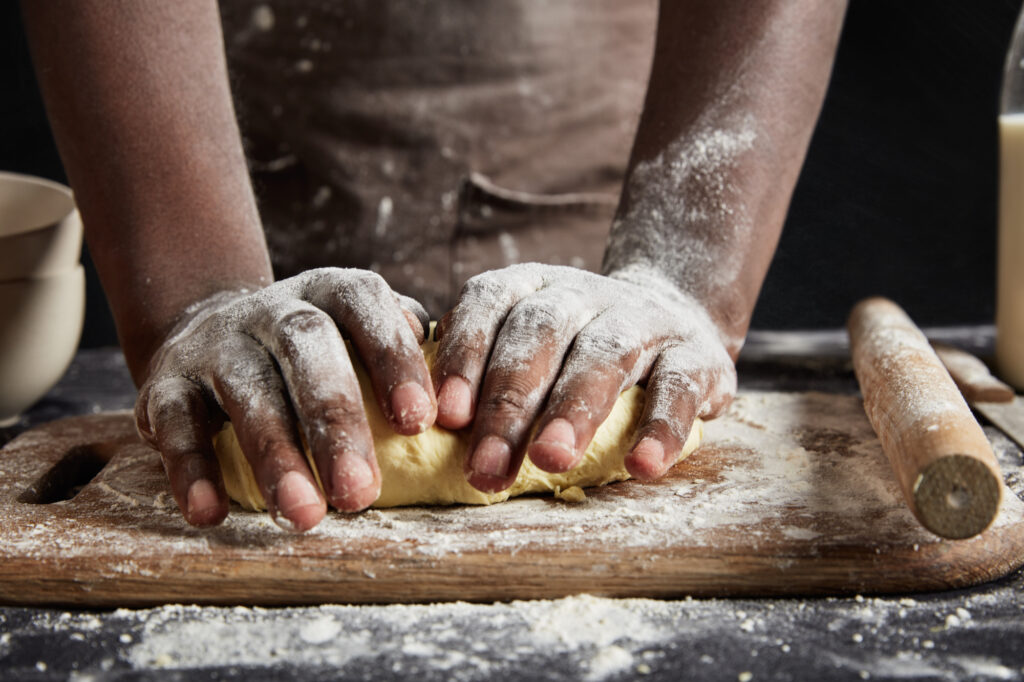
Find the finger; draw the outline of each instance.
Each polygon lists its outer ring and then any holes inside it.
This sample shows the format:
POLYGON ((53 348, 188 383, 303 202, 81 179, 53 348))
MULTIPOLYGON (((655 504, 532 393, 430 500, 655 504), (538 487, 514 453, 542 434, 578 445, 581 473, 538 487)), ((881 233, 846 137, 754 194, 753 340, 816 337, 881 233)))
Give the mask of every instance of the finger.
POLYGON ((514 482, 525 452, 525 443, 531 426, 557 376, 564 357, 582 322, 575 313, 583 303, 567 293, 548 290, 537 293, 513 308, 498 335, 483 384, 480 401, 465 465, 468 479, 474 487, 487 492, 503 490, 514 482))
POLYGON ((430 316, 424 307, 416 300, 410 297, 399 294, 398 299, 399 303, 408 322, 417 340, 417 344, 422 344, 426 339, 429 333, 430 323, 430 316))
POLYGON ((370 272, 351 270, 329 270, 324 278, 311 280, 303 294, 305 299, 331 316, 350 338, 368 372, 380 409, 394 430, 401 435, 413 435, 421 432, 434 423, 437 409, 432 382, 418 341, 394 293, 380 276, 370 272))
POLYGON ((201 527, 218 525, 227 516, 229 504, 212 444, 213 425, 200 387, 184 377, 176 376, 146 386, 140 396, 136 413, 140 432, 160 451, 173 496, 188 523, 201 527))
POLYGON ((727 405, 735 386, 735 373, 730 362, 724 362, 719 358, 710 358, 699 350, 688 346, 673 346, 663 351, 652 368, 646 391, 644 414, 641 419, 635 444, 625 459, 625 467, 633 477, 643 480, 653 480, 665 474, 679 459, 697 416, 708 417, 713 416, 727 405))
POLYGON ((316 526, 326 513, 326 505, 302 452, 298 432, 281 377, 265 349, 248 337, 238 336, 226 342, 217 358, 216 369, 210 381, 220 405, 233 423, 242 451, 252 468, 255 479, 275 523, 287 530, 302 532, 316 526))
POLYGON ((457 429, 464 428, 473 420, 478 388, 483 377, 489 355, 503 322, 511 309, 526 297, 543 288, 544 282, 541 270, 526 265, 507 268, 501 274, 485 273, 469 280, 463 289, 456 305, 442 320, 436 333, 440 343, 433 370, 434 385, 438 387, 438 423, 446 428, 457 429))
POLYGON ((324 312, 307 303, 297 301, 273 312, 274 317, 269 326, 271 332, 259 340, 269 349, 277 363, 323 483, 329 504, 343 511, 358 511, 370 505, 379 496, 381 480, 374 453, 372 436, 363 407, 360 388, 346 346, 334 321, 324 312))
POLYGON ((541 469, 553 473, 563 473, 573 468, 579 463, 600 425, 606 420, 621 392, 634 384, 647 370, 653 352, 643 348, 639 343, 623 342, 624 333, 600 322, 600 318, 578 335, 544 411, 537 423, 537 434, 527 450, 531 461, 541 469))

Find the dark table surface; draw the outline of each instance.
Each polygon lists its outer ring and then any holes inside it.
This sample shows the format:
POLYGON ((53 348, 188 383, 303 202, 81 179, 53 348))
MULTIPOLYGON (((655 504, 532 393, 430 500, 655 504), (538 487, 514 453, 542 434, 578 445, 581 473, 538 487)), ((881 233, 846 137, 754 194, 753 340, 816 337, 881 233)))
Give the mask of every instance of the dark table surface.
MULTIPOLYGON (((614 599, 580 596, 560 600, 490 604, 455 604, 278 608, 232 608, 171 605, 143 610, 89 611, 0 607, 0 679, 312 679, 414 678, 418 680, 523 679, 717 679, 728 680, 793 679, 1022 679, 1024 670, 1024 572, 967 590, 928 594, 824 599, 662 600, 614 599)), ((741 389, 856 391, 840 333, 753 335, 740 365, 741 389)), ((117 349, 80 351, 63 381, 13 427, 0 430, 0 445, 32 425, 65 416, 132 407, 134 390, 117 349)), ((936 335, 982 354, 991 344, 990 328, 936 330, 936 335)), ((1004 447, 1013 447, 990 427, 986 431, 1004 447)))

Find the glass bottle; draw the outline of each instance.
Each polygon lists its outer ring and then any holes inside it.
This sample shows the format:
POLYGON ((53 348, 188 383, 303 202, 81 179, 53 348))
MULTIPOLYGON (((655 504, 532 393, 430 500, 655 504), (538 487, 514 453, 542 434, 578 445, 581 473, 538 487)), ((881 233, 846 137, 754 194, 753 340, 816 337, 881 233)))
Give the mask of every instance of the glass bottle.
POLYGON ((1018 17, 1005 64, 999 119, 1000 160, 999 167, 999 223, 996 328, 996 361, 1000 377, 1019 388, 1024 388, 1024 9, 1018 17))

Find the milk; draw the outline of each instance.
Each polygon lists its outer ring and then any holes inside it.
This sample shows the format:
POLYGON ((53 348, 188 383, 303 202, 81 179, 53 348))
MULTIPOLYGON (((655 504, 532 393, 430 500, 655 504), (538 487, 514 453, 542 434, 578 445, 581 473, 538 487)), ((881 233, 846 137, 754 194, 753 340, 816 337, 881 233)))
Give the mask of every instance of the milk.
POLYGON ((998 252, 998 280, 996 322, 997 327, 996 358, 1000 377, 1018 388, 1024 388, 1024 113, 1003 114, 999 119, 1000 141, 999 233, 998 252))

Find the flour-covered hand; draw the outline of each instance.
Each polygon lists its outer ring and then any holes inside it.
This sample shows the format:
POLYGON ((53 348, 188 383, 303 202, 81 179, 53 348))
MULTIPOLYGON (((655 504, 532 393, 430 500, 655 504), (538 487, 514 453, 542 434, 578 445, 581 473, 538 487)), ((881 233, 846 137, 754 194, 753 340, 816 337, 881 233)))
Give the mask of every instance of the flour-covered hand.
POLYGON ((503 490, 513 483, 526 453, 537 466, 549 472, 564 472, 575 466, 621 392, 638 382, 646 385, 647 398, 637 437, 624 463, 633 477, 648 480, 661 476, 678 459, 695 417, 712 418, 728 405, 736 389, 735 366, 712 320, 702 306, 662 278, 632 270, 604 276, 568 267, 524 264, 478 275, 467 283, 456 306, 445 316, 438 328, 440 347, 432 378, 439 389, 437 423, 452 429, 474 424, 466 467, 468 480, 483 491, 503 490), (539 423, 533 443, 526 443, 534 420, 539 423))
POLYGON ((437 410, 430 377, 419 347, 425 336, 427 317, 421 306, 411 299, 398 296, 373 272, 330 268, 310 271, 253 292, 225 292, 192 307, 154 356, 135 407, 139 433, 161 452, 174 496, 187 520, 194 525, 216 525, 226 516, 228 502, 210 439, 226 418, 231 420, 273 519, 287 529, 306 530, 322 520, 328 504, 345 511, 365 509, 380 493, 380 475, 357 381, 342 335, 348 338, 366 366, 381 410, 397 433, 416 434, 433 423, 437 410), (303 454, 300 433, 309 446, 326 493, 325 501, 303 454))

